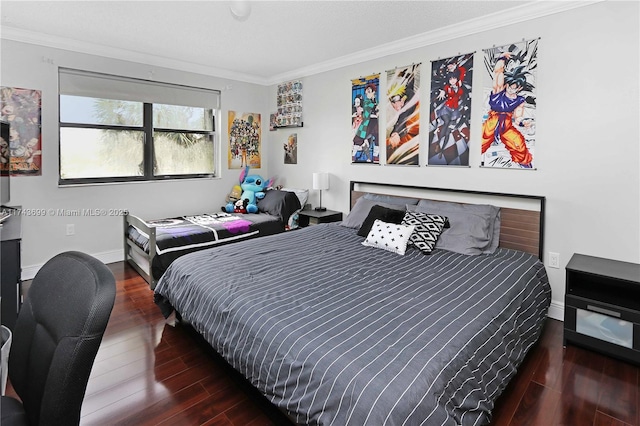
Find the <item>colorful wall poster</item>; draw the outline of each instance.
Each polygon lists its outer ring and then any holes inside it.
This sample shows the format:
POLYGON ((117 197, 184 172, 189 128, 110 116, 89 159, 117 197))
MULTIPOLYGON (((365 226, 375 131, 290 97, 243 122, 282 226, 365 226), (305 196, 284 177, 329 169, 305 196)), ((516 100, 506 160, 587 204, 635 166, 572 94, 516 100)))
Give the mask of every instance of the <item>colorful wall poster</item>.
POLYGON ((419 93, 420 83, 420 64, 412 64, 412 65, 387 71, 387 93, 388 105, 386 109, 386 164, 419 165, 419 137, 420 105, 419 93))
POLYGON ((303 110, 302 103, 302 82, 298 80, 294 80, 278 85, 277 102, 276 127, 303 127, 302 117, 303 110))
POLYGON ((536 129, 536 82, 538 39, 535 39, 484 50, 485 79, 484 92, 484 104, 481 144, 481 167, 528 169, 535 169, 536 129))
POLYGON ((378 119, 379 109, 378 105, 379 97, 379 80, 380 74, 371 75, 352 80, 352 127, 354 135, 352 141, 352 163, 372 163, 379 164, 379 136, 378 119))
POLYGON ((10 153, 10 163, 4 163, 0 165, 3 171, 8 171, 13 175, 28 175, 37 176, 41 175, 42 160, 41 155, 42 138, 41 133, 41 90, 5 87, 0 87, 0 104, 1 118, 10 123, 10 132, 8 146, 4 146, 7 142, 3 143, 0 149, 4 150, 8 149, 10 153))
POLYGON ((229 169, 241 169, 247 166, 254 168, 261 168, 261 156, 260 152, 261 146, 261 115, 257 113, 240 113, 233 111, 228 111, 228 138, 229 142, 228 157, 228 165, 229 169))
POLYGON ((472 84, 474 52, 438 60, 432 62, 431 80, 428 165, 469 166, 469 152, 472 84))
POLYGON ((284 164, 297 164, 297 135, 298 134, 294 133, 289 136, 284 144, 284 164))

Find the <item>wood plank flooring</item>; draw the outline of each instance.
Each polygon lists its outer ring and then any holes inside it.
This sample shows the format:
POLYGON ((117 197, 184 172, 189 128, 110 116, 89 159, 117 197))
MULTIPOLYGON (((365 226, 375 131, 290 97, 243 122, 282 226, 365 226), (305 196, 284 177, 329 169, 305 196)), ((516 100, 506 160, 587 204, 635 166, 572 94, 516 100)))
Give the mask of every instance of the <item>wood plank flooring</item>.
MULTIPOLYGON (((118 280, 115 306, 93 368, 82 410, 81 425, 192 425, 239 426, 282 425, 287 423, 283 416, 243 382, 187 328, 168 326, 153 301, 153 295, 146 283, 132 268, 123 262, 108 265, 118 280)), ((517 375, 497 402, 491 425, 499 426, 546 425, 575 425, 640 426, 640 367, 572 346, 562 347, 562 323, 548 318, 540 340, 527 356, 517 375)), ((9 385, 6 393, 14 394, 9 385)))

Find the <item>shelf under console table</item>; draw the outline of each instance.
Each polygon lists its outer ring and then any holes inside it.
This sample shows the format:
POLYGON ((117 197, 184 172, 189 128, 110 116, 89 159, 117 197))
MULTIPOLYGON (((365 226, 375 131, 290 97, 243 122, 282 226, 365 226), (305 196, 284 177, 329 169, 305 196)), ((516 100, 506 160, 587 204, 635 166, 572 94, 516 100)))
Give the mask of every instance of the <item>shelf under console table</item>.
POLYGON ((640 265, 631 263, 578 254, 574 254, 566 267, 566 280, 564 326, 564 345, 571 343, 629 362, 640 365, 640 265))

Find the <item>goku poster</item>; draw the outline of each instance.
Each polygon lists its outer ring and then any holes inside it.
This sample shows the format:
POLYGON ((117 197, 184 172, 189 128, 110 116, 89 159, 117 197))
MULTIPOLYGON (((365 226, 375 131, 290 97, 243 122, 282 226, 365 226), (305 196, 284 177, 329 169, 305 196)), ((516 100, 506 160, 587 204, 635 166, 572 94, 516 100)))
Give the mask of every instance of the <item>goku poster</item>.
POLYGON ((372 75, 352 80, 352 128, 353 132, 352 147, 352 163, 372 163, 379 164, 379 139, 378 118, 379 110, 378 106, 379 94, 379 74, 372 75))
POLYGON ((229 169, 241 169, 247 166, 254 168, 261 168, 260 146, 261 140, 261 115, 256 113, 240 113, 233 111, 228 111, 228 118, 229 140, 228 163, 229 169))
POLYGON ((528 169, 535 169, 536 127, 536 83, 538 39, 527 41, 484 50, 485 85, 484 90, 484 109, 481 142, 481 167, 528 169))
POLYGON ((419 131, 420 109, 419 98, 420 76, 420 64, 414 64, 409 66, 387 71, 387 92, 388 106, 386 112, 386 146, 387 164, 412 165, 419 165, 419 131))
POLYGON ((428 165, 469 166, 469 148, 473 67, 473 52, 432 62, 431 77, 430 105, 428 165))
POLYGON ((41 175, 41 166, 42 162, 41 155, 41 91, 29 89, 2 87, 0 91, 0 99, 1 117, 10 123, 10 138, 8 146, 1 146, 2 150, 10 149, 10 164, 2 163, 2 169, 7 168, 12 175, 26 175, 37 176, 41 175))

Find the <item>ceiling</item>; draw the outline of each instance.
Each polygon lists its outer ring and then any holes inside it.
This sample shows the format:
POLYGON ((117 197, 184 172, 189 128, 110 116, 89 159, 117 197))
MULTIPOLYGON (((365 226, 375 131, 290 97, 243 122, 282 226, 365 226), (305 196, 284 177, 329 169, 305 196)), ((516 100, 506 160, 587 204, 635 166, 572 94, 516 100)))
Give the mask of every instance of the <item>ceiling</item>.
POLYGON ((184 1, 2 1, 0 5, 2 38, 30 42, 104 56, 214 75, 263 84, 269 84, 371 59, 415 47, 472 33, 489 25, 493 28, 515 20, 508 17, 533 16, 552 13, 572 2, 425 0, 403 1, 184 1), (232 16, 230 6, 249 6, 252 11, 247 19, 239 20, 232 16))

